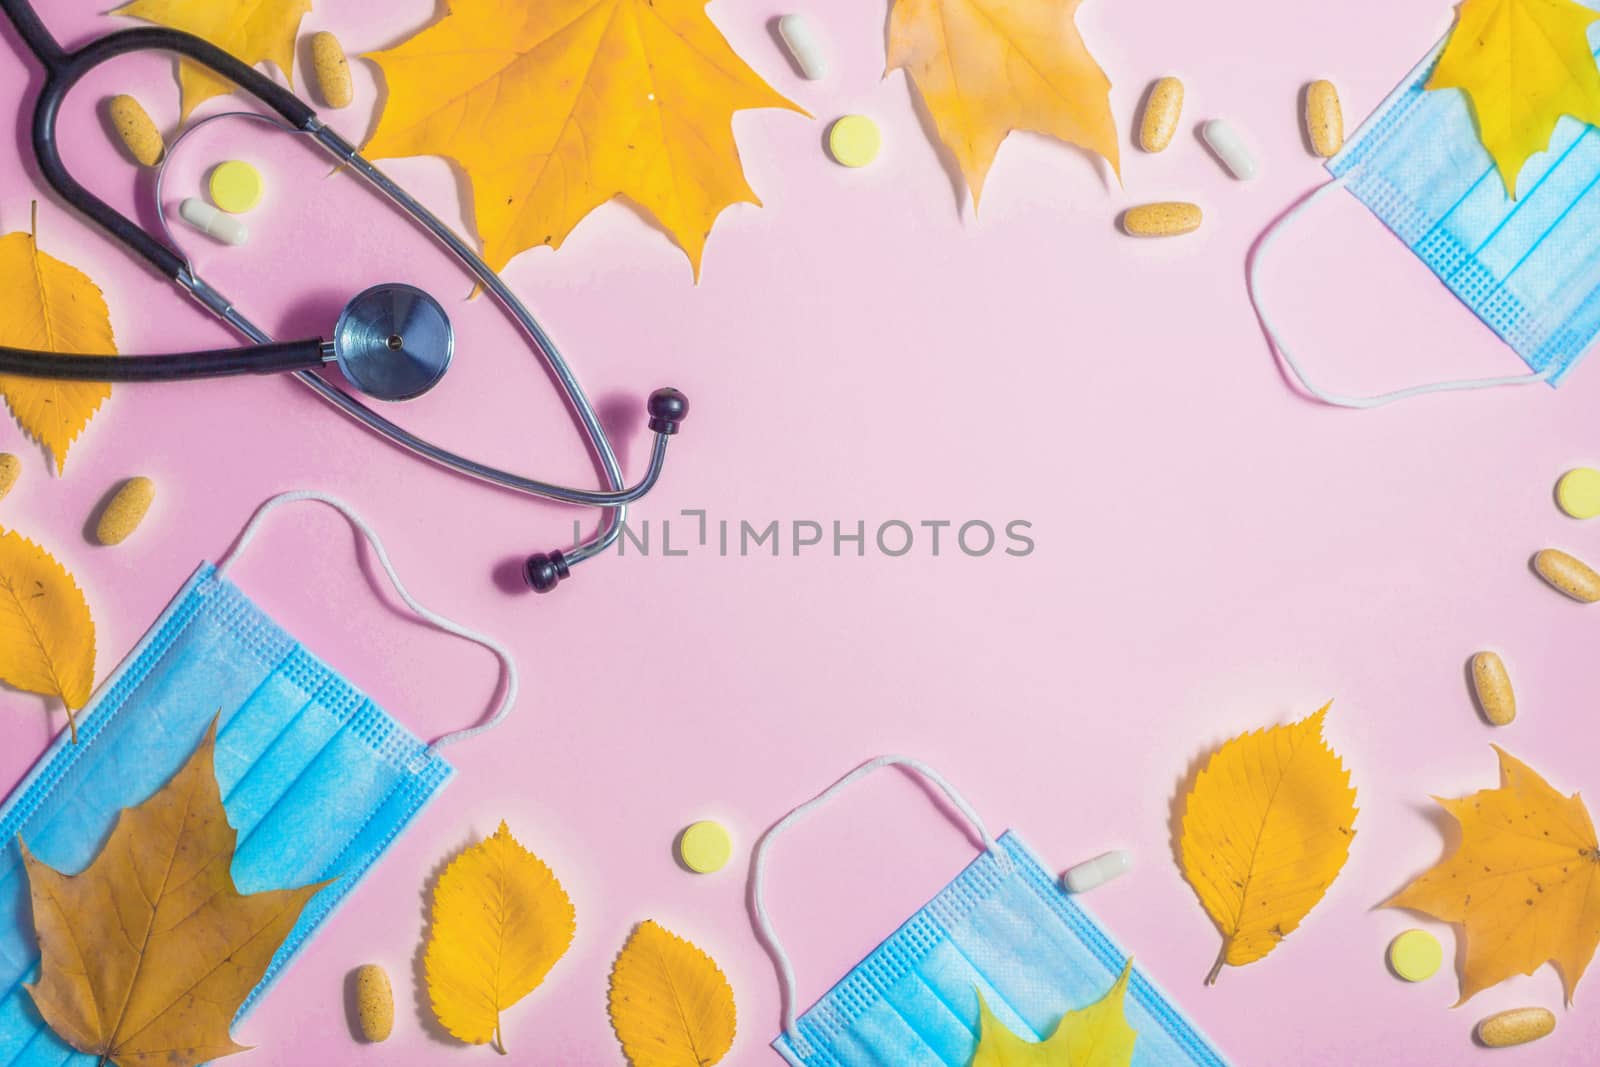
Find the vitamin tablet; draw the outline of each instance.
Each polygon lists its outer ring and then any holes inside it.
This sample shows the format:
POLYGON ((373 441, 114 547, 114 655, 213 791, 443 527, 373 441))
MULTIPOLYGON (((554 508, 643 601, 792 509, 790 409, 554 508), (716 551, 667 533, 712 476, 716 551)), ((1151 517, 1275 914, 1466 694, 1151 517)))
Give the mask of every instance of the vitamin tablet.
POLYGON ((1600 600, 1600 575, 1586 564, 1565 552, 1553 549, 1545 549, 1536 554, 1533 561, 1536 572, 1554 588, 1572 598, 1584 603, 1593 603, 1600 600))
POLYGON ((147 477, 135 477, 124 482, 106 506, 96 527, 96 539, 103 545, 110 546, 119 544, 132 534, 143 520, 154 498, 155 484, 147 477))
POLYGON ((1500 1012, 1480 1021, 1476 1029, 1478 1040, 1484 1045, 1491 1048, 1504 1048, 1527 1043, 1548 1036, 1556 1027, 1556 1016, 1545 1008, 1529 1007, 1500 1012))
POLYGON ((1565 473, 1558 482, 1556 491, 1558 504, 1565 513, 1574 518, 1587 519, 1600 515, 1600 471, 1592 468, 1578 468, 1565 473))
POLYGON ((262 178, 259 171, 251 164, 238 160, 230 160, 218 165, 212 170, 208 184, 211 197, 216 206, 231 214, 238 214, 249 211, 257 205, 262 193, 262 178))
POLYGON ((143 166, 154 166, 160 162, 164 153, 164 142, 155 124, 138 100, 126 94, 120 94, 111 98, 108 105, 108 113, 113 127, 131 156, 143 166))
POLYGON ((4 498, 11 490, 16 482, 21 470, 21 464, 19 459, 16 455, 9 453, 0 453, 0 499, 4 498))
POLYGON ((1162 237, 1184 235, 1196 231, 1202 224, 1202 211, 1196 204, 1184 202, 1159 202, 1130 208, 1123 216, 1123 228, 1129 235, 1139 237, 1162 237))
POLYGON ((237 246, 242 245, 248 240, 248 229, 243 222, 226 214, 199 198, 191 197, 183 200, 179 206, 179 216, 195 228, 225 244, 237 246))
POLYGON ((1095 888, 1119 877, 1131 869, 1131 855, 1123 850, 1115 850, 1069 868, 1062 876, 1062 884, 1069 892, 1080 893, 1095 888))
POLYGON ((827 74, 827 62, 819 40, 808 20, 801 14, 786 14, 778 20, 778 31, 804 77, 809 80, 820 80, 827 74))
POLYGON ((692 871, 703 874, 719 871, 727 864, 732 852, 732 843, 728 831, 718 823, 708 820, 694 823, 684 830, 679 839, 678 848, 680 859, 692 871))
POLYGON ((359 1030, 365 1040, 371 1042, 382 1042, 391 1035, 394 1016, 393 996, 390 980, 385 970, 377 964, 366 964, 357 969, 356 976, 356 1001, 359 1030))
POLYGON ((338 39, 329 31, 319 31, 311 37, 311 52, 313 71, 319 94, 326 105, 334 109, 346 108, 353 100, 353 86, 346 53, 338 39))
POLYGON ((1159 79, 1151 89, 1144 111, 1140 131, 1140 145, 1146 152, 1157 153, 1165 150, 1173 139, 1180 123, 1185 94, 1185 84, 1178 78, 1169 76, 1159 79))
POLYGON ((1440 943, 1432 934, 1420 929, 1413 929, 1400 934, 1389 944, 1388 957, 1391 968, 1397 976, 1409 982, 1420 982, 1433 976, 1440 968, 1443 958, 1443 951, 1440 943))
POLYGON ((1232 125, 1221 119, 1212 119, 1202 126, 1202 137, 1215 155, 1235 178, 1241 180, 1250 180, 1257 176, 1257 164, 1244 140, 1232 125))
POLYGON ((1509 677, 1501 657, 1493 652, 1479 652, 1471 658, 1471 672, 1473 684, 1479 705, 1485 717, 1493 726, 1505 726, 1516 718, 1516 701, 1509 677))
POLYGON ((881 144, 881 136, 877 125, 869 118, 863 115, 846 115, 835 121, 828 133, 828 144, 830 153, 837 162, 847 167, 858 168, 870 164, 878 155, 881 144))
POLYGON ((1340 99, 1336 87, 1328 80, 1319 80, 1312 83, 1306 90, 1305 120, 1308 137, 1316 154, 1325 158, 1334 156, 1342 149, 1344 142, 1344 123, 1340 99))

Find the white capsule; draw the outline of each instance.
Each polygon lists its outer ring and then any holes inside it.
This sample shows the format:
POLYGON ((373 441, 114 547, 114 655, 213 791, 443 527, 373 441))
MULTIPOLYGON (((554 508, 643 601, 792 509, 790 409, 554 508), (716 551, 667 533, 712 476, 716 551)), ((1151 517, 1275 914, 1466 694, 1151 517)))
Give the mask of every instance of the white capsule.
POLYGON ((1080 893, 1097 887, 1115 879, 1131 869, 1131 855, 1123 850, 1115 850, 1070 868, 1062 876, 1062 883, 1069 892, 1080 893))
POLYGON ((1232 126, 1222 119, 1214 119, 1205 123, 1202 129, 1202 135, 1207 144, 1218 158, 1236 179, 1247 181, 1257 176, 1257 164, 1246 143, 1232 126))
POLYGON ((242 221, 221 211, 204 200, 191 197, 183 200, 179 206, 179 214, 187 222, 202 232, 225 244, 236 246, 244 244, 248 238, 248 229, 242 221))
POLYGON ((827 63, 820 41, 806 18, 798 13, 781 16, 778 23, 779 32, 804 77, 810 80, 820 80, 827 74, 827 63))

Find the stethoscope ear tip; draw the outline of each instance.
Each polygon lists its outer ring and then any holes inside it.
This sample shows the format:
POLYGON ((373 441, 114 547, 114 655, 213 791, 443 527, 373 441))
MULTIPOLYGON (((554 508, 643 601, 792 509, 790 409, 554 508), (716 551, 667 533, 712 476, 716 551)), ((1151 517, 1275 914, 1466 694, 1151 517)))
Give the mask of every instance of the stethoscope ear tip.
POLYGON ((564 579, 570 576, 569 566, 562 552, 555 551, 550 553, 537 553, 527 558, 524 567, 524 577, 530 587, 537 593, 546 593, 552 591, 564 579))
POLYGON ((647 409, 650 416, 649 427, 654 432, 665 435, 676 434, 689 409, 688 399, 682 392, 674 388, 666 387, 654 391, 649 398, 647 409))

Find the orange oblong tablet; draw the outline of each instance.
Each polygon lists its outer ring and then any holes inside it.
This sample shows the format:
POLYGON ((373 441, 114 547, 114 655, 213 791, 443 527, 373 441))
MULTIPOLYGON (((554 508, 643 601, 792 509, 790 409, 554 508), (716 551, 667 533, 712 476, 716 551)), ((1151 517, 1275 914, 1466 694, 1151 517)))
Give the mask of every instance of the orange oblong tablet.
POLYGON ((1583 603, 1592 603, 1600 601, 1600 574, 1579 559, 1557 549, 1545 549, 1535 555, 1533 563, 1536 572, 1551 586, 1571 598, 1583 603))
POLYGON ((1130 208, 1123 216, 1123 230, 1132 237, 1163 237, 1178 236, 1192 233, 1199 229, 1203 220, 1203 213, 1198 205, 1187 202, 1158 202, 1130 208))

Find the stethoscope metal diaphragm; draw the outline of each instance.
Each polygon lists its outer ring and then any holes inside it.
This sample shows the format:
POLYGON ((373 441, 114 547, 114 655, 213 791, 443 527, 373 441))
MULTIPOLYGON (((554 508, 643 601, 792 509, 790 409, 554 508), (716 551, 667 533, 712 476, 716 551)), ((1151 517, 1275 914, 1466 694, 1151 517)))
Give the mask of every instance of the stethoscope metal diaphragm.
POLYGON ((335 359, 346 380, 366 395, 385 401, 410 400, 428 391, 442 378, 453 357, 453 329, 441 305, 428 294, 408 284, 388 283, 370 287, 351 299, 340 314, 333 332, 332 345, 335 359))

